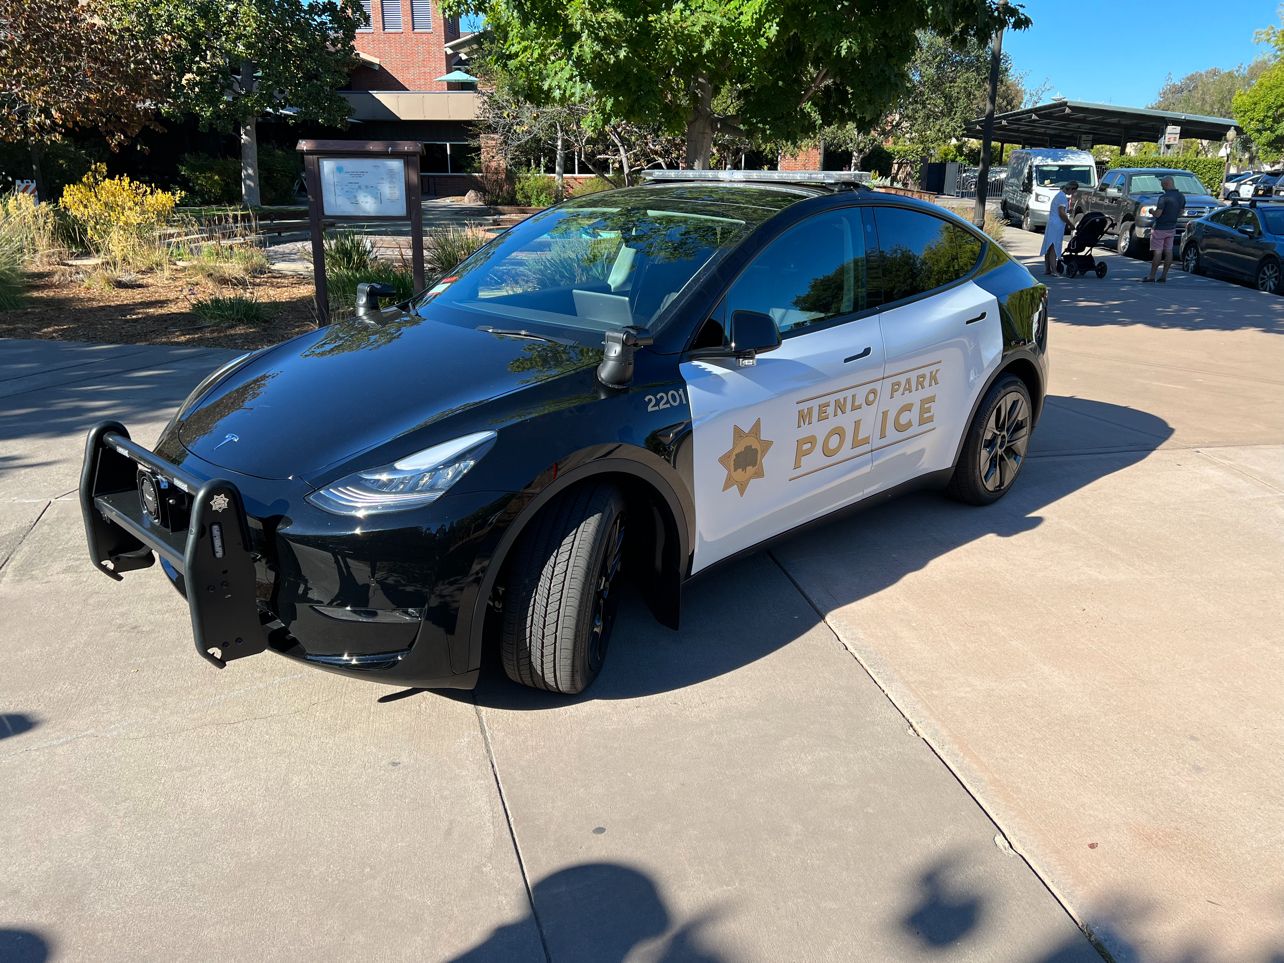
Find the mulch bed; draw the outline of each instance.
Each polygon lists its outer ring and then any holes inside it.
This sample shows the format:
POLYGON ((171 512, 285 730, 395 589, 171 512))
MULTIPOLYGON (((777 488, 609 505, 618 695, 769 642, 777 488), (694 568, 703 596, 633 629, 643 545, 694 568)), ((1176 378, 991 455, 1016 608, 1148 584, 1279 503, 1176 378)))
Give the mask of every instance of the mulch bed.
POLYGON ((109 343, 142 343, 237 348, 254 348, 274 344, 315 328, 313 321, 313 285, 310 277, 271 273, 249 279, 249 292, 268 310, 269 320, 257 326, 216 327, 204 323, 191 312, 192 301, 216 294, 247 293, 243 286, 220 286, 173 268, 168 275, 145 274, 129 287, 103 288, 87 285, 76 272, 64 267, 31 274, 23 308, 0 312, 0 338, 21 338, 109 343))

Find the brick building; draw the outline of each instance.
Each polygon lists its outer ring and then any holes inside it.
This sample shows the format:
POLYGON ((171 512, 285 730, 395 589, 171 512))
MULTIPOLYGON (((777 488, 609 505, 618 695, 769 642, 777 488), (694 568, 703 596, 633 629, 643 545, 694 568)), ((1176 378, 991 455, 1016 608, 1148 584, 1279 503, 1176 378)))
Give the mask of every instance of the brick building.
POLYGON ((368 25, 356 33, 355 46, 359 63, 350 76, 349 85, 341 93, 352 107, 350 136, 365 139, 419 140, 426 146, 422 164, 425 193, 441 195, 462 193, 470 187, 468 174, 480 168, 472 123, 477 117, 477 86, 466 70, 471 35, 461 35, 458 18, 443 18, 437 0, 363 0, 368 25))

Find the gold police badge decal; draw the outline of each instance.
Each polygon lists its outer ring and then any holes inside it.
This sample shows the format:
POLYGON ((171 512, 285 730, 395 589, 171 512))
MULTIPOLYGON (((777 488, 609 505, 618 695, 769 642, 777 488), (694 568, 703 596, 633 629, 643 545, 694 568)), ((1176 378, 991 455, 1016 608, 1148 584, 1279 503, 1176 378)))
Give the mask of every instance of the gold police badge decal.
POLYGON ((758 418, 748 432, 733 424, 733 440, 730 449, 717 460, 727 472, 722 491, 726 491, 733 487, 737 488, 739 494, 742 498, 749 484, 753 479, 765 477, 763 462, 765 456, 774 443, 761 437, 761 418, 758 418))

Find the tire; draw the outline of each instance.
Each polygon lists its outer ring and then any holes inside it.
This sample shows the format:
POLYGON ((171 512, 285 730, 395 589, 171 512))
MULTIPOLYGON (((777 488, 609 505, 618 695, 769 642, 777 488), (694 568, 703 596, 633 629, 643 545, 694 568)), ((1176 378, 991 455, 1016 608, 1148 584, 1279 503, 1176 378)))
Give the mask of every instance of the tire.
POLYGON ((1064 273, 1067 278, 1076 278, 1080 272, 1076 262, 1067 262, 1065 265, 1065 269, 1064 273))
POLYGON ((1028 232, 1034 232, 1034 227, 1028 207, 1024 213, 1021 220, 1021 229, 1028 232))
POLYGON ((1118 228, 1116 251, 1121 257, 1135 256, 1137 244, 1132 222, 1125 222, 1118 228))
POLYGON ((1000 377, 987 393, 964 437, 962 451, 947 489, 947 494, 960 501, 975 505, 987 505, 996 501, 1010 490, 1024 463, 1032 429, 1032 404, 1028 390, 1022 380, 1011 374, 1000 377))
POLYGON ((1182 268, 1188 273, 1200 275, 1205 274, 1204 269, 1201 263, 1201 257, 1196 243, 1193 241, 1187 244, 1182 253, 1182 268))
POLYGON ((1258 264, 1254 277, 1254 282, 1256 289, 1264 293, 1277 294, 1281 293, 1282 288, 1281 281, 1281 269, 1279 260, 1268 257, 1258 264))
POLYGON ((1100 279, 1104 279, 1107 275, 1108 271, 1108 265, 1103 261, 1096 264, 1095 269, 1096 276, 1100 279))
POLYGON ((596 677, 602 665, 618 606, 627 517, 624 498, 616 487, 603 483, 586 483, 558 497, 545 508, 518 541, 504 594, 501 654, 505 673, 514 681, 533 688, 565 694, 581 693, 596 677))

